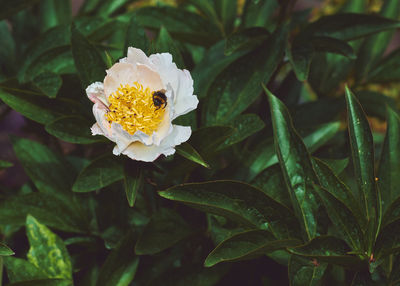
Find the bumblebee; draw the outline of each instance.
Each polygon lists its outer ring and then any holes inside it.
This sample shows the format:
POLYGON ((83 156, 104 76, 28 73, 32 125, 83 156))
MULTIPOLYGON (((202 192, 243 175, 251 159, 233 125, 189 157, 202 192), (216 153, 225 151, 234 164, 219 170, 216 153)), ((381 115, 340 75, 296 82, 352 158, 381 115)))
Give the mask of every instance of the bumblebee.
POLYGON ((167 98, 165 94, 164 90, 161 90, 153 92, 152 97, 154 106, 156 107, 156 110, 160 109, 161 107, 164 108, 167 106, 167 98))

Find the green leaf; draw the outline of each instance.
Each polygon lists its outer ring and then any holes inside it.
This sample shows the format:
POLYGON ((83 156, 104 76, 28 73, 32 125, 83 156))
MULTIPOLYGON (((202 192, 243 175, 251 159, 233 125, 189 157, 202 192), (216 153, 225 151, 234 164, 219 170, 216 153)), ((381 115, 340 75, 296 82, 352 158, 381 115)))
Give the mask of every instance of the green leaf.
POLYGON ((71 203, 72 199, 59 198, 50 194, 34 192, 36 193, 33 193, 16 196, 6 199, 0 203, 0 216, 2 220, 0 224, 6 224, 14 226, 21 226, 25 224, 27 214, 31 214, 47 225, 56 229, 68 232, 82 233, 87 232, 89 223, 78 206, 74 203, 71 203))
POLYGON ((136 19, 141 26, 157 30, 164 26, 174 38, 194 44, 203 46, 211 45, 217 41, 220 37, 220 30, 211 22, 197 14, 183 9, 176 8, 169 6, 164 6, 162 7, 144 7, 136 11, 136 19))
POLYGON ((388 206, 387 207, 386 211, 382 220, 382 226, 385 226, 390 223, 396 220, 400 219, 400 197, 399 197, 395 200, 388 206))
POLYGON ((271 233, 261 230, 251 230, 237 234, 225 240, 218 245, 207 257, 204 264, 207 268, 213 266, 221 262, 230 261, 236 261, 246 259, 252 259, 276 250, 283 249, 301 244, 301 241, 295 239, 277 240, 275 238, 271 233))
POLYGON ((347 167, 349 162, 349 158, 346 158, 342 159, 319 159, 328 166, 330 166, 329 167, 335 176, 339 176, 346 168, 347 167))
POLYGON ((237 0, 214 0, 215 9, 217 14, 221 21, 224 27, 224 34, 229 35, 233 29, 234 25, 235 19, 237 15, 237 0))
POLYGON ((110 1, 101 1, 100 7, 98 9, 96 14, 100 16, 105 17, 109 16, 113 13, 119 9, 128 2, 130 1, 128 0, 112 0, 110 1))
POLYGON ((356 96, 363 108, 367 116, 377 117, 385 121, 387 117, 387 106, 395 106, 396 104, 395 99, 382 93, 368 90, 362 90, 355 93, 356 96))
POLYGON ((2 8, 0 14, 0 20, 2 20, 10 17, 14 14, 20 11, 28 8, 35 4, 35 3, 39 1, 40 0, 16 0, 14 1, 3 1, 1 2, 2 8))
POLYGON ((136 244, 135 249, 136 254, 141 255, 152 255, 160 252, 172 246, 188 236, 192 232, 188 224, 184 221, 182 217, 175 212, 169 209, 165 208, 161 209, 152 216, 149 222, 144 229, 136 244))
POLYGON ((242 17, 243 19, 243 25, 246 27, 255 27, 253 26, 261 27, 265 27, 270 29, 270 24, 272 21, 272 17, 276 10, 279 6, 278 1, 274 0, 266 1, 250 0, 246 1, 242 17))
POLYGON ((341 13, 325 16, 312 23, 302 31, 302 37, 309 37, 314 35, 331 37, 346 41, 353 40, 386 30, 395 29, 400 27, 400 22, 372 14, 341 13))
POLYGON ((176 152, 180 155, 184 157, 189 160, 190 160, 207 168, 211 168, 210 167, 204 160, 201 156, 189 143, 186 142, 178 146, 176 146, 176 152))
POLYGON ((6 161, 2 160, 0 160, 0 167, 1 169, 6 168, 8 168, 13 166, 15 165, 11 162, 6 161))
MULTIPOLYGON (((375 179, 374 170, 374 153, 372 136, 369 124, 363 111, 361 106, 350 90, 346 86, 346 101, 348 112, 348 123, 350 140, 355 174, 357 181, 360 196, 362 201, 362 205, 367 221, 376 227, 379 216, 380 207, 378 204, 378 196, 375 179)), ((369 241, 369 252, 372 245, 373 241, 369 241)), ((371 229, 372 233, 377 229, 371 229)), ((374 236, 376 234, 370 234, 374 236)))
POLYGON ((106 155, 98 158, 94 160, 87 166, 86 166, 78 176, 75 182, 72 187, 73 192, 88 192, 100 189, 109 185, 124 178, 124 174, 122 165, 120 163, 119 159, 110 155, 106 155))
POLYGON ((374 256, 376 259, 380 259, 392 253, 396 253, 400 251, 400 220, 398 219, 386 225, 381 229, 376 241, 374 252, 374 256))
MULTIPOLYGON (((278 157, 276 156, 274 144, 268 138, 267 140, 263 140, 253 148, 249 154, 245 158, 242 164, 246 166, 247 174, 246 174, 244 169, 239 172, 243 175, 240 177, 246 178, 251 181, 259 174, 266 169, 274 164, 278 163, 278 157)), ((309 151, 312 152, 316 150, 337 134, 339 130, 340 126, 340 122, 330 122, 332 123, 322 124, 316 127, 312 132, 305 136, 304 135, 303 141, 309 151)))
POLYGON ((0 256, 8 256, 16 254, 6 245, 0 242, 0 256))
POLYGON ((230 121, 242 112, 254 102, 259 96, 262 90, 260 84, 268 82, 282 58, 287 34, 287 27, 283 27, 274 32, 262 45, 250 53, 240 58, 231 64, 216 78, 210 87, 206 104, 205 112, 207 125, 223 124, 230 121))
POLYGON ((91 135, 90 129, 91 125, 89 121, 82 117, 73 115, 74 116, 65 116, 57 118, 57 119, 46 124, 45 128, 48 133, 64 141, 79 144, 89 144, 104 141, 103 137, 91 135))
POLYGON ((97 280, 96 286, 106 286, 110 285, 121 286, 128 286, 131 282, 134 279, 139 262, 139 258, 134 255, 134 242, 132 234, 128 234, 119 242, 117 246, 108 256, 101 269, 100 270, 100 274, 97 280))
POLYGON ((291 255, 289 261, 288 270, 289 280, 291 286, 305 286, 303 285, 311 286, 315 286, 320 285, 320 281, 324 274, 327 267, 327 263, 319 263, 318 261, 305 258, 295 255, 291 255))
POLYGON ((371 286, 375 285, 374 281, 372 279, 371 274, 367 271, 361 271, 356 273, 353 279, 351 286, 371 286))
POLYGON ((11 33, 11 29, 10 28, 5 20, 0 21, 0 37, 2 40, 2 44, 0 48, 0 73, 11 76, 15 71, 15 67, 16 45, 13 37, 11 33))
POLYGON ((351 250, 346 243, 342 240, 332 236, 321 236, 315 238, 309 242, 307 244, 290 249, 293 254, 299 255, 304 257, 315 258, 320 261, 336 264, 346 267, 355 267, 356 265, 361 263, 361 261, 358 257, 354 256, 348 254, 351 250))
POLYGON ((33 79, 33 82, 36 87, 44 94, 48 97, 51 98, 55 98, 57 95, 60 88, 62 84, 62 80, 60 76, 51 72, 44 72, 33 79))
POLYGON ((63 279, 40 279, 38 280, 33 280, 25 281, 9 284, 6 286, 70 286, 72 285, 72 281, 63 279))
POLYGON ((94 45, 89 42, 76 27, 75 25, 71 25, 71 38, 72 52, 75 64, 78 74, 81 79, 83 86, 86 87, 92 83, 98 81, 104 81, 106 66, 101 56, 94 45))
POLYGON ((45 124, 52 121, 68 112, 71 113, 74 107, 68 103, 64 101, 56 99, 49 99, 34 93, 28 90, 22 90, 16 89, 12 87, 8 88, 0 85, 0 99, 6 104, 12 108, 26 117, 41 124, 45 124))
POLYGON ((135 165, 130 168, 125 168, 124 171, 124 185, 125 191, 129 206, 132 207, 134 206, 136 199, 138 191, 143 188, 144 182, 144 177, 143 172, 139 165, 135 165))
POLYGON ((273 126, 275 147, 289 193, 295 213, 300 221, 306 239, 309 240, 316 236, 317 224, 316 213, 318 207, 312 186, 312 182, 316 180, 308 152, 301 138, 297 133, 293 126, 292 120, 288 111, 284 104, 264 87, 269 99, 273 126))
POLYGON ((46 193, 60 194, 61 193, 68 193, 71 191, 72 183, 75 177, 75 173, 71 165, 60 155, 54 152, 47 147, 41 144, 24 138, 12 137, 12 142, 15 154, 24 168, 25 171, 32 180, 39 191, 46 193))
POLYGON ((46 31, 50 28, 63 24, 69 24, 72 18, 72 11, 71 2, 68 0, 41 0, 38 9, 39 9, 42 31, 46 31))
POLYGON ((144 51, 144 52, 148 51, 150 44, 145 32, 145 31, 139 24, 137 20, 135 15, 132 15, 129 22, 126 35, 124 49, 124 53, 126 56, 128 48, 129 47, 133 47, 138 48, 144 51))
POLYGON ((7 271, 7 275, 10 281, 10 283, 14 283, 18 282, 25 281, 48 278, 48 276, 40 269, 28 261, 24 259, 13 257, 8 257, 4 259, 4 264, 7 271))
POLYGON ((243 50, 247 51, 251 50, 261 44, 270 34, 266 29, 259 27, 255 27, 251 28, 248 28, 234 33, 227 38, 225 43, 224 54, 226 55, 230 55, 234 52, 243 50))
POLYGON ((35 218, 28 214, 26 224, 28 240, 29 240, 30 248, 27 256, 29 261, 47 274, 49 278, 59 278, 72 280, 72 267, 69 255, 63 242, 57 235, 52 232, 44 225, 38 222, 35 218))
POLYGON ((269 230, 279 239, 283 239, 298 236, 298 227, 295 218, 290 210, 268 196, 262 191, 250 185, 244 183, 233 181, 210 181, 212 182, 184 184, 175 186, 159 193, 164 198, 184 203, 201 210, 230 218, 252 228, 256 228, 265 230, 269 230))
POLYGON ((220 41, 208 49, 208 51, 204 55, 202 59, 194 68, 191 74, 194 80, 194 90, 200 99, 206 97, 209 88, 217 76, 233 62, 240 57, 245 53, 242 51, 235 52, 228 56, 224 55, 224 49, 225 41, 220 41))
POLYGON ((259 131, 265 127, 264 122, 255 114, 241 114, 232 120, 231 126, 236 129, 233 134, 221 145, 219 149, 222 149, 242 141, 248 137, 259 131))
POLYGON ((379 165, 378 178, 378 184, 382 197, 382 201, 383 209, 386 210, 393 201, 400 197, 400 191, 398 187, 400 186, 400 177, 399 179, 400 170, 400 119, 397 113, 389 107, 387 107, 387 128, 379 165))
POLYGON ((371 71, 369 75, 368 82, 387 82, 398 81, 400 78, 400 71, 398 67, 400 66, 400 49, 396 49, 396 50, 392 52, 377 64, 371 71))
MULTIPOLYGON (((388 45, 394 34, 394 31, 389 31, 368 37, 363 43, 359 51, 355 67, 356 67, 355 72, 356 79, 359 81, 368 77, 368 75, 374 68, 377 63, 387 48, 388 45)), ((393 19, 397 19, 399 15, 400 11, 400 2, 396 0, 386 0, 383 5, 380 12, 381 16, 393 19)))
POLYGON ((171 37, 166 29, 162 26, 159 33, 156 43, 156 50, 158 53, 167 52, 171 53, 173 60, 177 65, 181 69, 185 67, 183 59, 181 54, 175 42, 171 37))

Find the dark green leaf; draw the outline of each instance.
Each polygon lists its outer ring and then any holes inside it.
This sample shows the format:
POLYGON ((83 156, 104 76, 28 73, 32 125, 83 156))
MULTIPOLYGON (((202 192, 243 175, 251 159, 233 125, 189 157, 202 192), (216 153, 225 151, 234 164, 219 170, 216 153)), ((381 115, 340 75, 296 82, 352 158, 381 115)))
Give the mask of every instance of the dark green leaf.
POLYGON ((374 256, 376 259, 380 259, 390 254, 399 252, 400 248, 400 221, 398 219, 388 224, 381 229, 376 241, 374 252, 374 256))
POLYGON ((213 181, 211 182, 186 184, 175 186, 159 193, 163 197, 172 200, 181 202, 204 211, 227 217, 253 228, 264 229, 270 230, 278 239, 282 239, 298 236, 298 227, 295 219, 291 211, 279 203, 268 196, 260 190, 250 185, 244 183, 232 181, 213 181))
POLYGON ((340 13, 323 17, 309 25, 307 28, 302 31, 303 37, 308 37, 311 35, 325 36, 335 38, 346 41, 352 40, 383 31, 393 29, 400 27, 400 22, 382 17, 377 15, 370 14, 340 13))
POLYGON ((50 98, 55 98, 57 95, 60 88, 62 84, 62 80, 60 76, 51 72, 44 72, 39 75, 33 79, 33 82, 36 87, 47 96, 50 98))
POLYGON ((188 224, 176 212, 165 208, 160 210, 152 216, 148 224, 144 229, 136 244, 135 249, 136 254, 141 255, 152 255, 160 252, 172 246, 189 235, 191 231, 188 224))
POLYGON ((279 249, 282 249, 295 246, 301 244, 301 241, 294 239, 278 240, 269 232, 261 230, 252 230, 237 234, 225 240, 216 247, 207 257, 204 264, 206 267, 210 267, 221 262, 230 261, 236 261, 246 259, 251 259, 279 249))
POLYGON ((98 3, 101 3, 99 8, 98 9, 96 14, 100 16, 105 17, 109 16, 128 2, 130 1, 128 0, 111 0, 107 1, 102 1, 98 3))
MULTIPOLYGON (((355 71, 356 79, 361 80, 367 78, 369 73, 373 70, 380 58, 386 50, 388 45, 394 34, 394 31, 389 31, 368 37, 363 43, 359 51, 355 67, 356 67, 355 71)), ((380 14, 381 16, 393 19, 397 19, 399 15, 400 11, 400 2, 396 0, 386 0, 381 9, 380 14)))
POLYGON ((136 18, 139 24, 145 27, 159 30, 163 26, 171 33, 174 38, 189 42, 190 43, 201 45, 210 45, 216 42, 220 37, 220 31, 212 22, 208 21, 199 15, 189 11, 168 6, 162 7, 144 7, 136 11, 136 18))
POLYGON ((0 85, 0 99, 12 108, 26 117, 42 124, 45 124, 52 121, 70 111, 73 107, 67 102, 61 100, 55 99, 49 99, 38 94, 33 93, 28 90, 21 90, 10 88, 6 88, 0 85))
POLYGON ((60 155, 54 152, 47 147, 41 144, 24 138, 12 137, 12 140, 14 151, 29 177, 30 177, 40 192, 57 194, 70 192, 75 177, 75 173, 70 164, 60 155))
POLYGON ((139 262, 139 258, 134 255, 134 243, 133 236, 129 234, 121 240, 117 246, 109 255, 100 270, 100 274, 97 280, 96 286, 106 286, 110 285, 121 286, 128 286, 134 278, 139 262))
MULTIPOLYGON (((379 211, 378 197, 375 179, 374 168, 374 152, 372 136, 369 124, 363 111, 361 106, 350 90, 346 86, 346 101, 348 112, 348 123, 350 140, 355 174, 357 181, 363 209, 368 222, 370 224, 376 227, 377 220, 379 219, 379 211)), ((371 251, 373 241, 369 241, 368 247, 369 247, 368 251, 371 251)), ((376 229, 374 227, 370 230, 372 231, 371 236, 375 236, 376 229)))
POLYGON ((46 31, 50 28, 63 24, 69 24, 71 20, 72 16, 72 12, 71 1, 67 0, 41 0, 38 9, 39 9, 42 31, 46 31))
POLYGON ((377 117, 383 120, 387 119, 387 106, 396 106, 395 98, 386 95, 382 93, 368 90, 362 90, 355 93, 357 98, 361 104, 367 116, 372 116, 377 117))
POLYGON ((400 78, 400 49, 397 49, 391 53, 382 60, 370 73, 368 81, 372 82, 385 82, 398 81, 400 78))
POLYGON ((336 264, 344 266, 354 266, 360 264, 361 260, 356 256, 351 255, 347 254, 352 250, 348 246, 344 241, 332 236, 322 236, 315 238, 306 244, 302 246, 297 247, 290 249, 290 252, 304 257, 315 258, 320 261, 336 264))
POLYGON ((103 141, 103 137, 91 135, 90 129, 91 125, 89 121, 84 118, 80 116, 64 116, 58 118, 55 120, 46 124, 45 128, 48 133, 64 141, 79 144, 89 144, 103 141))
POLYGON ((329 166, 331 170, 335 176, 339 176, 346 168, 348 166, 349 160, 348 158, 343 158, 345 159, 320 159, 322 162, 329 166))
POLYGON ((139 165, 136 165, 131 168, 125 168, 124 171, 124 183, 125 191, 129 206, 132 207, 134 206, 136 199, 138 191, 143 188, 144 181, 143 172, 139 165))
POLYGON ((186 142, 178 146, 176 146, 176 152, 187 159, 192 161, 203 166, 207 168, 211 168, 210 167, 204 160, 201 156, 189 143, 186 142))
POLYGON ((16 46, 15 42, 11 33, 11 29, 10 28, 5 20, 0 21, 0 37, 2 40, 2 44, 0 47, 0 72, 5 75, 10 75, 14 74, 15 70, 15 64, 16 46))
POLYGON ((234 25, 234 22, 237 15, 237 0, 214 0, 215 9, 220 20, 223 25, 224 29, 224 34, 226 35, 230 34, 233 29, 234 25))
POLYGON ((135 15, 132 15, 129 22, 127 29, 127 31, 124 48, 124 54, 127 54, 128 47, 133 47, 138 48, 144 51, 144 52, 148 51, 149 45, 149 41, 146 35, 145 31, 138 23, 135 15))
POLYGON ((80 233, 87 232, 87 228, 88 224, 87 220, 75 203, 72 203, 68 200, 58 198, 50 194, 40 193, 35 192, 35 193, 26 194, 17 196, 7 199, 0 203, 0 216, 2 220, 0 224, 6 224, 14 226, 21 226, 25 224, 27 214, 33 215, 46 225, 63 231, 80 233))
POLYGON ((167 52, 171 53, 173 60, 177 65, 181 69, 185 67, 182 56, 177 46, 174 41, 171 37, 166 29, 162 26, 159 33, 156 43, 156 50, 158 53, 167 52))
POLYGON ((400 175, 400 119, 397 113, 389 107, 387 107, 387 129, 382 151, 380 163, 379 162, 378 182, 379 188, 382 195, 382 199, 383 209, 386 210, 392 202, 400 196, 400 175))
POLYGON ((69 255, 63 242, 57 235, 52 232, 44 225, 38 222, 35 218, 28 214, 26 223, 27 235, 29 240, 30 248, 27 256, 29 261, 37 267, 44 271, 48 276, 50 278, 59 278, 72 280, 72 267, 69 255))
POLYGON ((276 69, 283 55, 284 47, 286 43, 287 27, 283 27, 270 36, 262 45, 250 53, 240 58, 231 64, 218 76, 210 87, 205 112, 207 125, 212 125, 225 123, 230 121, 242 112, 258 98, 262 90, 260 84, 268 82, 270 78, 276 69))
POLYGON ((6 245, 0 242, 0 256, 7 256, 14 255, 14 252, 6 245))
POLYGON ((386 211, 382 220, 382 226, 385 226, 390 223, 396 220, 400 219, 400 197, 399 197, 395 200, 388 206, 387 207, 386 211))
POLYGON ((255 27, 253 26, 261 27, 265 27, 269 29, 273 25, 269 25, 272 21, 272 17, 278 7, 278 1, 274 0, 266 1, 250 0, 245 3, 243 15, 243 25, 246 27, 255 27))
POLYGON ((353 279, 351 286, 371 286, 375 285, 371 277, 371 274, 367 271, 361 271, 356 273, 353 279))
POLYGON ((82 83, 85 87, 96 81, 103 81, 105 74, 106 66, 101 56, 95 47, 84 37, 80 31, 78 31, 75 25, 72 25, 71 30, 71 38, 72 52, 76 68, 81 79, 82 83))
POLYGON ((88 166, 84 168, 77 178, 71 189, 75 192, 88 192, 100 189, 109 185, 124 178, 124 174, 122 165, 120 163, 119 159, 110 155, 105 155, 92 161, 88 166))
POLYGON ((0 20, 7 18, 8 18, 19 11, 26 9, 30 7, 35 4, 39 0, 18 0, 10 1, 4 0, 2 1, 1 2, 1 6, 2 8, 0 14, 0 20))
POLYGON ((303 228, 305 238, 309 240, 315 237, 316 233, 317 225, 316 213, 318 208, 315 195, 313 191, 312 182, 316 180, 308 152, 301 138, 296 131, 293 126, 292 120, 287 109, 281 101, 272 94, 265 88, 270 104, 274 133, 274 137, 275 147, 292 203, 295 212, 303 228))
POLYGON ((263 42, 270 34, 266 29, 259 27, 253 27, 255 28, 250 28, 242 30, 231 35, 227 39, 225 43, 224 54, 229 55, 236 51, 247 50, 245 51, 251 50, 263 42))
POLYGON ((233 134, 221 145, 219 149, 222 149, 242 141, 248 137, 259 131, 265 127, 264 122, 255 114, 242 114, 233 119, 231 126, 236 129, 233 134))
POLYGON ((289 261, 288 270, 289 280, 291 286, 316 286, 320 284, 320 281, 324 274, 327 267, 327 263, 320 263, 316 260, 312 260, 295 255, 291 255, 289 261))
POLYGON ((5 267, 7 271, 7 275, 11 283, 23 281, 48 278, 48 276, 40 269, 33 264, 28 261, 24 259, 13 257, 7 257, 4 261, 5 267))

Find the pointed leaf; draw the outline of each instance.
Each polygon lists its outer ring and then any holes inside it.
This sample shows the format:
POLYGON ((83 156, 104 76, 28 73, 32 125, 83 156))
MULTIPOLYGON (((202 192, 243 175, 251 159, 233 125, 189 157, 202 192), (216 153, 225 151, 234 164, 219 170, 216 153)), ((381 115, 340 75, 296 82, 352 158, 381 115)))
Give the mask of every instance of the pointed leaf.
POLYGON ((308 152, 301 138, 296 131, 293 126, 292 120, 287 109, 281 101, 272 94, 264 87, 269 99, 272 119, 274 132, 274 139, 276 151, 289 193, 292 204, 304 232, 305 239, 309 240, 316 236, 317 223, 316 214, 318 207, 312 186, 312 182, 317 180, 313 170, 308 152))
POLYGON ((8 246, 0 242, 0 256, 10 256, 15 254, 8 246))
POLYGON ((348 254, 351 250, 347 244, 344 241, 332 236, 321 236, 315 238, 309 242, 307 244, 290 249, 293 254, 299 255, 304 257, 315 258, 319 261, 336 264, 347 267, 354 267, 361 264, 361 259, 355 256, 348 254))
POLYGON ((298 228, 296 220, 290 210, 285 207, 265 194, 260 190, 244 183, 232 181, 210 181, 212 182, 185 184, 175 186, 159 193, 163 197, 172 200, 181 202, 204 211, 228 217, 243 224, 254 228, 270 230, 278 239, 298 236, 298 228))
POLYGON ((312 260, 295 255, 291 255, 289 261, 288 270, 289 280, 291 286, 305 286, 303 285, 311 286, 315 286, 320 285, 320 281, 324 274, 327 267, 327 263, 320 263, 316 260, 312 260))
POLYGON ((122 286, 128 286, 134 278, 139 262, 139 258, 134 255, 134 240, 133 235, 129 234, 119 242, 117 246, 108 256, 101 269, 100 270, 100 274, 97 280, 96 286, 105 286, 109 285, 122 286))
POLYGON ((398 68, 400 65, 400 49, 397 49, 391 53, 378 63, 376 67, 371 71, 368 80, 371 82, 387 82, 398 81, 400 78, 400 69, 398 68))
POLYGON ((47 96, 50 98, 55 98, 62 84, 62 80, 60 76, 54 73, 50 72, 44 72, 34 78, 33 81, 34 85, 42 92, 47 96))
POLYGON ((251 50, 260 44, 269 36, 269 32, 265 29, 260 27, 251 27, 253 28, 248 28, 234 33, 227 38, 225 44, 224 55, 231 55, 233 52, 243 50, 251 50))
POLYGON ((90 131, 91 125, 89 121, 82 117, 73 115, 75 116, 66 116, 60 117, 55 120, 48 123, 45 127, 46 131, 52 135, 64 141, 77 144, 89 144, 104 141, 102 136, 93 136, 90 131))
POLYGON ((378 219, 379 212, 377 188, 376 187, 374 169, 374 152, 372 136, 368 121, 360 104, 350 90, 346 87, 346 101, 348 112, 348 123, 353 162, 358 185, 364 211, 368 221, 373 221, 378 219))
POLYGON ((94 160, 87 166, 86 166, 78 176, 75 182, 72 187, 73 192, 88 192, 100 189, 109 185, 124 178, 123 168, 118 159, 110 155, 106 155, 98 158, 94 160))
POLYGON ((144 181, 143 172, 139 165, 135 165, 130 168, 125 168, 124 171, 124 185, 125 191, 129 206, 132 207, 134 206, 136 199, 138 191, 143 188, 144 181))
POLYGON ((189 143, 186 142, 178 146, 176 146, 176 152, 187 159, 192 161, 203 166, 207 168, 211 168, 210 167, 204 160, 201 156, 189 143))
POLYGON ((301 241, 294 239, 278 240, 269 232, 261 230, 251 230, 237 234, 225 240, 218 245, 207 257, 204 264, 206 267, 210 267, 221 262, 230 261, 235 261, 254 258, 276 250, 283 249, 301 244, 301 241))
POLYGON ((4 264, 7 271, 7 275, 11 283, 23 281, 40 279, 44 279, 48 277, 43 271, 28 261, 24 259, 13 257, 8 257, 4 259, 4 264))
POLYGON ((101 56, 94 45, 89 42, 76 27, 75 25, 71 25, 71 44, 72 52, 75 64, 78 74, 81 79, 82 83, 85 88, 92 83, 98 81, 103 81, 105 76, 106 66, 101 56))
POLYGON ((35 4, 39 0, 17 0, 12 2, 6 1, 2 1, 2 8, 0 14, 0 20, 7 18, 11 16, 19 11, 26 9, 35 4))
POLYGON ((189 226, 176 212, 168 209, 162 209, 151 217, 150 221, 144 229, 136 244, 135 249, 136 254, 141 255, 152 255, 160 252, 170 247, 186 237, 192 232, 189 226))
POLYGON ((26 225, 30 248, 27 256, 29 261, 37 267, 44 271, 48 276, 50 278, 59 278, 72 280, 72 267, 69 255, 65 246, 62 240, 45 226, 37 221, 34 217, 28 215, 26 225))
POLYGON ((400 119, 397 113, 389 107, 387 107, 387 128, 379 165, 378 178, 378 183, 382 198, 383 209, 386 210, 394 200, 400 197, 400 175, 400 119))
POLYGON ((374 256, 377 260, 378 259, 382 258, 392 253, 396 253, 400 251, 400 220, 395 220, 382 228, 377 238, 374 251, 375 251, 374 256))

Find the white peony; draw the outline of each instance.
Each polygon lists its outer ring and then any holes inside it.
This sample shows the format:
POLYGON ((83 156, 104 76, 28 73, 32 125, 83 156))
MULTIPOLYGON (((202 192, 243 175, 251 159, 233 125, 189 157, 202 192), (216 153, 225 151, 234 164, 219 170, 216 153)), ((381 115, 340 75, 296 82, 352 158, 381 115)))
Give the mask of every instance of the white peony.
POLYGON ((174 154, 174 147, 188 140, 191 134, 191 128, 187 126, 182 126, 171 124, 174 119, 195 109, 198 104, 198 99, 193 93, 193 79, 187 70, 178 69, 170 53, 152 54, 148 58, 142 50, 130 47, 126 58, 122 59, 108 70, 103 83, 95 82, 87 87, 86 92, 90 100, 94 103, 93 110, 96 122, 91 129, 93 135, 103 135, 117 144, 112 151, 116 155, 124 154, 135 160, 152 162, 162 154, 166 156, 174 154), (161 92, 154 95, 157 91, 161 92))

